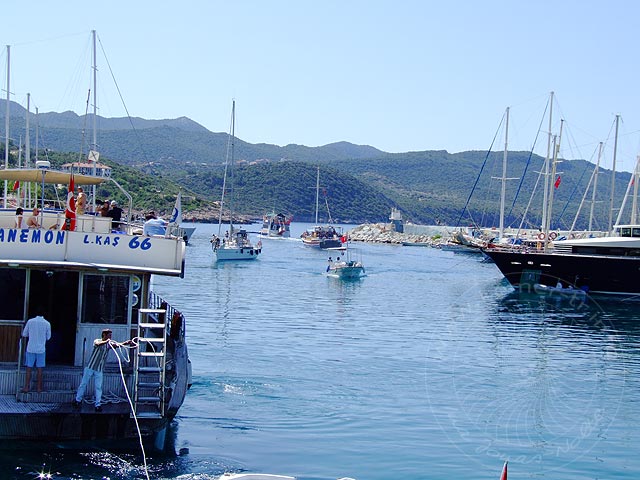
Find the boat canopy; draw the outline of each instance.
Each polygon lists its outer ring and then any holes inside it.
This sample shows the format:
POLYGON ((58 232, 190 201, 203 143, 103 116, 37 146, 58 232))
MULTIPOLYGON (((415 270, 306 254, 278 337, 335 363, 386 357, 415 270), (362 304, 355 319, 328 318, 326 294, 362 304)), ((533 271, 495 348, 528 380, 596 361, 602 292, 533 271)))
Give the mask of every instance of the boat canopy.
MULTIPOLYGON (((69 184, 72 173, 58 170, 32 168, 34 169, 8 169, 0 170, 0 180, 27 182, 35 182, 49 184, 69 184)), ((74 173, 73 177, 76 185, 97 185, 109 180, 109 177, 85 175, 74 173)))

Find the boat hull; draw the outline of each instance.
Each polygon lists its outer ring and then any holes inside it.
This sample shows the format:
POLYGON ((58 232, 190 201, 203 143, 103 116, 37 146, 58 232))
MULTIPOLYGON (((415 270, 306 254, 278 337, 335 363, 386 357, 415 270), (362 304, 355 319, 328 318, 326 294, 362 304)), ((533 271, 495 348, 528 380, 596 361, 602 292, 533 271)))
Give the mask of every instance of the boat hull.
POLYGON ((221 247, 215 250, 216 260, 219 261, 242 260, 256 260, 261 252, 261 249, 256 247, 235 247, 229 248, 221 247))
POLYGON ((491 258, 508 281, 515 287, 522 289, 531 288, 536 284, 554 285, 559 281, 566 285, 583 288, 591 294, 618 295, 635 295, 640 294, 639 270, 640 266, 640 257, 624 256, 595 255, 522 252, 487 249, 483 252, 491 258))
POLYGON ((329 268, 328 275, 336 277, 341 279, 348 280, 361 278, 365 273, 364 267, 360 266, 346 266, 340 267, 329 268))

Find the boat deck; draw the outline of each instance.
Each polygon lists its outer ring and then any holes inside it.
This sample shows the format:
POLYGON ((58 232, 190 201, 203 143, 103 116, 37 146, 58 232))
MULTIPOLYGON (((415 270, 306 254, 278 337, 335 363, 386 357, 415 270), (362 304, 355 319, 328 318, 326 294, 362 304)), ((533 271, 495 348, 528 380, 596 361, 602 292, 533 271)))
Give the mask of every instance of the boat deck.
MULTIPOLYGON (((24 393, 20 391, 24 384, 25 368, 21 369, 19 374, 15 365, 0 365, 0 410, 3 414, 36 413, 94 413, 94 395, 95 389, 92 379, 85 393, 85 399, 79 409, 74 409, 72 405, 77 389, 82 377, 83 368, 67 366, 46 366, 43 371, 43 392, 36 392, 36 373, 35 368, 32 374, 31 391, 24 393)), ((106 365, 103 379, 102 414, 122 414, 130 412, 130 407, 122 380, 121 374, 117 365, 106 365)), ((127 366, 123 371, 127 389, 130 393, 133 380, 131 368, 127 366)))

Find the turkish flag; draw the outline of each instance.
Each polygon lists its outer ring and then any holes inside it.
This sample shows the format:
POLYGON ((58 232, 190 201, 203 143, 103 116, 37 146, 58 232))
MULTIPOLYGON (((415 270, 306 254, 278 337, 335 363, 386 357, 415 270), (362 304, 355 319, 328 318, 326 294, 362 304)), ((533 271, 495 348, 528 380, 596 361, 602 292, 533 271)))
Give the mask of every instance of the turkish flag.
POLYGON ((507 466, 508 462, 506 461, 505 461, 500 479, 501 480, 507 480, 507 466))
POLYGON ((74 231, 76 227, 76 211, 74 193, 74 177, 71 173, 70 180, 68 190, 66 207, 65 214, 65 223, 62 228, 62 230, 67 230, 74 231))
POLYGON ((554 184, 554 185, 556 189, 560 186, 561 180, 561 176, 558 176, 554 184))

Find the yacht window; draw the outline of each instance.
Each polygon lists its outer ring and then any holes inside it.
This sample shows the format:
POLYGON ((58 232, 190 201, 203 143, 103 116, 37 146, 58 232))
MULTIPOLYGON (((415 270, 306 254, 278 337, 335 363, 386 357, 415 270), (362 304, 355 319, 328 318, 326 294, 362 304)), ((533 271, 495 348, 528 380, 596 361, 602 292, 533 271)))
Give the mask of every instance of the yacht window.
POLYGON ((625 237, 630 237, 631 235, 631 228, 627 227, 622 227, 624 228, 620 228, 620 236, 625 237))
POLYGON ((122 324, 127 324, 128 318, 128 314, 129 276, 115 275, 85 275, 83 281, 83 306, 81 318, 81 323, 122 324))
POLYGON ((0 270, 0 290, 4 299, 11 299, 11 301, 4 301, 0 313, 0 320, 24 320, 24 306, 26 275, 26 270, 13 268, 4 268, 0 270))
POLYGON ((632 228, 632 237, 640 237, 640 228, 636 227, 632 228))

